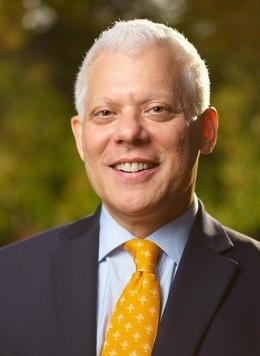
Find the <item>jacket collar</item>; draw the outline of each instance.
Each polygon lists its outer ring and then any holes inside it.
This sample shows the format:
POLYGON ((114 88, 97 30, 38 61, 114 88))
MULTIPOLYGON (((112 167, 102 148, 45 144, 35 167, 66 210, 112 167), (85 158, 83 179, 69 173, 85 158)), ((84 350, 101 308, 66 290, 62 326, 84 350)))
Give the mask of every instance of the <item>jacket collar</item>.
POLYGON ((52 294, 57 332, 56 337, 57 348, 59 356, 65 356, 78 355, 76 356, 96 355, 96 314, 97 284, 98 258, 99 216, 100 210, 91 218, 81 220, 64 229, 60 237, 63 242, 63 247, 56 251, 51 257, 52 279, 52 294))
POLYGON ((175 355, 190 356, 194 354, 222 299, 225 294, 230 283, 235 274, 238 266, 237 262, 233 261, 222 255, 222 253, 233 247, 233 243, 220 224, 206 213, 201 203, 199 212, 188 242, 186 246, 168 298, 166 306, 160 325, 153 353, 154 356, 164 355, 165 356, 175 355))
MULTIPOLYGON (((221 255, 233 246, 232 241, 219 223, 208 215, 200 203, 199 212, 184 252, 169 295, 166 307, 160 325, 153 353, 154 356, 167 355, 174 355, 190 356, 195 352, 201 340, 237 269, 237 263, 221 255)), ((52 292, 57 329, 56 341, 60 356, 78 355, 76 356, 96 355, 96 310, 98 261, 99 220, 100 208, 93 217, 81 220, 64 229, 60 237, 64 245, 51 256, 52 272, 52 292)))

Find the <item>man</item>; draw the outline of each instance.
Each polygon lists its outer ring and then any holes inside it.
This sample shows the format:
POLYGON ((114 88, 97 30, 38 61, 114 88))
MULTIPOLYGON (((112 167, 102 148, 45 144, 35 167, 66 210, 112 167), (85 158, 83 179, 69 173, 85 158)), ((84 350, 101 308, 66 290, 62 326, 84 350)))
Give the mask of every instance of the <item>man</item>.
MULTIPOLYGON (((168 27, 145 20, 119 22, 103 33, 88 52, 78 75, 75 91, 77 114, 71 122, 78 150, 93 188, 103 203, 94 216, 46 232, 24 242, 2 249, 0 256, 1 286, 0 295, 0 355, 51 356, 115 355, 212 356, 254 356, 260 353, 259 283, 260 265, 259 243, 225 227, 208 215, 194 193, 199 155, 211 153, 216 142, 218 122, 216 109, 209 107, 209 79, 206 67, 196 50, 180 33, 168 27), (124 298, 127 284, 135 270, 136 262, 138 276, 150 278, 160 290, 151 289, 159 304, 157 323, 148 325, 147 306, 155 302, 143 295, 141 299, 133 296, 133 303, 124 303, 130 315, 117 314, 124 298), (128 244, 133 238, 135 243, 152 245, 157 252, 157 265, 150 270, 138 270, 138 262, 133 260, 128 244), (120 331, 112 332, 116 318, 119 324, 126 317, 132 317, 145 326, 144 337, 155 331, 152 342, 144 343, 130 322, 122 322, 120 331), (138 304, 142 312, 137 315, 134 311, 138 304), (127 340, 120 339, 123 333, 127 340)), ((150 314, 157 313, 153 306, 150 314)), ((142 286, 149 282, 143 279, 142 286)))

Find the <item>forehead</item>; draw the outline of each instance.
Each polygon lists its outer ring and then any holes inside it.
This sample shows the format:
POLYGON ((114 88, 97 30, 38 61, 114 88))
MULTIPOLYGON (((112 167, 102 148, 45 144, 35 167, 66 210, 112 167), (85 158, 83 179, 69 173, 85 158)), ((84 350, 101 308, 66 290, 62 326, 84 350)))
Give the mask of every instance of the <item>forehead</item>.
POLYGON ((178 75, 178 67, 173 54, 167 47, 159 45, 155 45, 138 53, 127 53, 120 51, 105 51, 101 53, 89 67, 87 84, 88 88, 88 98, 95 97, 109 96, 116 94, 123 96, 124 93, 130 93, 148 92, 152 96, 156 96, 158 92, 169 93, 172 89, 178 75))

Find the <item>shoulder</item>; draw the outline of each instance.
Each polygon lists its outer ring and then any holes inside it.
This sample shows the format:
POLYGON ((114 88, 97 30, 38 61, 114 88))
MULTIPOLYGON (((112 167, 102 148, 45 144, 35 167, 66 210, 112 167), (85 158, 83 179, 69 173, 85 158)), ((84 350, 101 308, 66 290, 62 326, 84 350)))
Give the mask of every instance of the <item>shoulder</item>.
POLYGON ((17 259, 22 253, 23 257, 28 254, 28 256, 32 256, 32 253, 36 253, 38 252, 42 255, 46 253, 50 252, 60 247, 65 243, 83 233, 87 233, 89 230, 95 223, 97 219, 97 213, 80 219, 76 221, 71 222, 58 226, 49 229, 36 234, 18 242, 16 242, 0 248, 0 255, 3 260, 5 256, 15 255, 17 259))
POLYGON ((201 202, 200 203, 199 209, 194 228, 195 232, 199 236, 201 240, 214 250, 219 253, 233 259, 239 263, 247 265, 254 264, 258 265, 260 270, 260 242, 246 235, 225 226, 206 212, 201 202))
POLYGON ((224 229, 235 245, 239 245, 246 246, 250 248, 251 247, 259 251, 260 251, 260 241, 257 240, 247 235, 237 231, 225 226, 223 226, 224 229))
POLYGON ((234 230, 227 227, 223 226, 223 228, 229 237, 233 244, 233 248, 229 251, 228 250, 228 254, 231 258, 233 257, 241 263, 245 263, 254 267, 258 267, 260 272, 260 242, 246 235, 234 230))
POLYGON ((210 217, 215 225, 219 235, 216 235, 216 239, 219 239, 221 235, 225 234, 227 239, 230 241, 230 246, 220 252, 224 256, 232 260, 237 262, 241 269, 255 276, 260 273, 260 242, 247 235, 232 229, 228 227, 223 225, 218 221, 210 217))

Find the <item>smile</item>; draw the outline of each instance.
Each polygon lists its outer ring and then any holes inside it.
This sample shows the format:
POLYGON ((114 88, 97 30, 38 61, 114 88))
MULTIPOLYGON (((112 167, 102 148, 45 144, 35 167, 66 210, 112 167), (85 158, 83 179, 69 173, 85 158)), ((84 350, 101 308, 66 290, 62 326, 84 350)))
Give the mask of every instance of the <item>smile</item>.
POLYGON ((155 164, 144 162, 126 162, 117 164, 113 167, 116 170, 125 172, 129 173, 133 173, 141 171, 150 169, 154 167, 155 165, 155 164))

